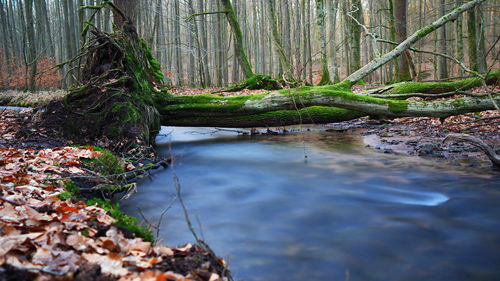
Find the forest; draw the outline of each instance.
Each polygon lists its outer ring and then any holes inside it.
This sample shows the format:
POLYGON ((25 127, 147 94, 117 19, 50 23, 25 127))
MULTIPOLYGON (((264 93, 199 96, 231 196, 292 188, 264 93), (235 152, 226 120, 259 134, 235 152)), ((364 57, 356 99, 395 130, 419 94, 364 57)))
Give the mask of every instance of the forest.
MULTIPOLYGON (((234 1, 232 5, 241 29, 243 47, 254 72, 281 79, 284 73, 290 72, 290 78, 313 85, 344 78, 378 56, 391 50, 408 36, 461 5, 464 1, 322 1, 262 1, 234 1), (274 21, 281 44, 274 44, 274 21), (278 51, 281 47, 288 63, 282 61, 278 51)), ((194 0, 178 1, 159 1, 137 1, 131 9, 139 37, 146 39, 155 57, 161 65, 166 84, 176 86, 207 87, 223 87, 248 79, 240 68, 235 53, 234 36, 223 13, 202 14, 222 10, 222 2, 194 0)), ((2 64, 0 89, 24 89, 30 87, 25 83, 32 69, 36 70, 34 89, 62 88, 73 84, 75 76, 67 73, 75 65, 66 65, 58 71, 48 71, 54 64, 64 62, 77 55, 83 42, 80 34, 93 10, 77 8, 86 5, 97 5, 99 1, 17 1, 3 0, 1 4, 2 39, 1 54, 2 64)), ((495 20, 498 15, 498 2, 489 1, 473 11, 462 15, 439 30, 420 40, 412 47, 425 52, 409 52, 410 62, 403 58, 391 61, 364 79, 366 83, 384 84, 393 81, 425 81, 461 77, 470 75, 453 60, 436 54, 447 54, 466 64, 470 69, 483 72, 499 67, 497 56, 499 27, 495 20)), ((109 9, 95 15, 91 22, 99 31, 112 32, 113 14, 109 9)))
POLYGON ((0 0, 0 280, 449 280, 493 280, 498 276, 499 214, 500 149, 500 2, 496 0, 0 0))

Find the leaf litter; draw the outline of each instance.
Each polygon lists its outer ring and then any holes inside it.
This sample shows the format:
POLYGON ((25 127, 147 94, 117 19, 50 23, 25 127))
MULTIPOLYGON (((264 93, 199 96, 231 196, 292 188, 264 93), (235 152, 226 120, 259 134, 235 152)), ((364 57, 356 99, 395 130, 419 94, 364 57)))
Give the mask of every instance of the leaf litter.
POLYGON ((14 127, 8 113, 0 115, 0 134, 2 138, 0 145, 0 280, 177 280, 229 280, 224 275, 229 271, 218 259, 197 245, 187 244, 181 247, 168 247, 160 244, 156 245, 137 237, 131 237, 114 225, 115 219, 104 209, 96 205, 88 205, 82 201, 62 200, 57 196, 66 191, 64 187, 65 178, 86 173, 80 167, 83 160, 99 156, 101 152, 94 151, 92 147, 72 147, 66 146, 41 149, 7 147, 11 135, 15 137, 14 127))

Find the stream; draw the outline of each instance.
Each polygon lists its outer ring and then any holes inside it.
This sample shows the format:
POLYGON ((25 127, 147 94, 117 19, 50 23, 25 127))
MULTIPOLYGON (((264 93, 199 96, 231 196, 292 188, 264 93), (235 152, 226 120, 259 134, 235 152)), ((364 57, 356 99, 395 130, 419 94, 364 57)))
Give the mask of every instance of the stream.
MULTIPOLYGON (((161 133, 171 135, 158 137, 158 151, 168 156, 171 150, 176 157, 174 170, 180 181, 184 201, 196 230, 217 254, 228 262, 235 280, 492 280, 498 280, 500 273, 500 172, 486 168, 458 167, 410 156, 384 154, 365 147, 364 137, 357 133, 326 132, 321 130, 277 136, 239 136, 235 133, 206 128, 164 128, 161 133)), ((141 217, 138 207, 150 221, 158 221, 162 212, 176 196, 172 178, 172 169, 158 171, 139 185, 138 192, 131 199, 121 202, 121 209, 128 214, 141 217)), ((181 206, 177 201, 162 219, 160 236, 165 245, 181 245, 194 240, 187 226, 181 206)))

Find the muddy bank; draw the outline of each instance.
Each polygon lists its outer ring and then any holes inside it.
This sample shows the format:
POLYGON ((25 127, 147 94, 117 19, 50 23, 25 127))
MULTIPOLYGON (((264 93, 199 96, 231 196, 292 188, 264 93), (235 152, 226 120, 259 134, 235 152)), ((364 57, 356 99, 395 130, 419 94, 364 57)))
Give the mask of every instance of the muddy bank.
POLYGON ((445 119, 423 117, 419 118, 400 118, 392 120, 379 120, 366 117, 355 120, 328 125, 326 130, 337 131, 348 131, 354 129, 361 130, 365 138, 366 146, 382 153, 411 155, 448 163, 455 166, 493 167, 487 156, 479 148, 467 143, 449 142, 443 143, 444 138, 451 133, 461 133, 473 135, 496 149, 497 154, 500 153, 500 114, 496 111, 486 111, 475 114, 469 114, 449 117, 445 119))

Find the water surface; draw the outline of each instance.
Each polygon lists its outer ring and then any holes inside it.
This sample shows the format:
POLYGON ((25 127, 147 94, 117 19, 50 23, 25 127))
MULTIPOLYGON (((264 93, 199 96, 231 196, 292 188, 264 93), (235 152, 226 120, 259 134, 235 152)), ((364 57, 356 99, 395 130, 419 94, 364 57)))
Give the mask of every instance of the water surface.
MULTIPOLYGON (((182 187, 182 195, 194 223, 217 254, 229 261, 235 279, 258 280, 498 280, 500 273, 500 174, 494 170, 456 167, 406 156, 385 155, 364 147, 360 135, 349 133, 310 132, 285 136, 238 137, 230 133, 220 133, 215 138, 211 133, 213 129, 178 129, 177 133, 159 139, 160 151, 169 155, 168 141, 172 139, 172 151, 177 157, 174 168, 182 187)), ((175 195, 171 170, 163 170, 142 184, 138 193, 121 205, 127 213, 140 217, 137 207, 154 222, 175 195)), ((182 210, 177 202, 167 213, 162 224, 161 237, 166 245, 175 245, 194 241, 185 223, 182 210)))

